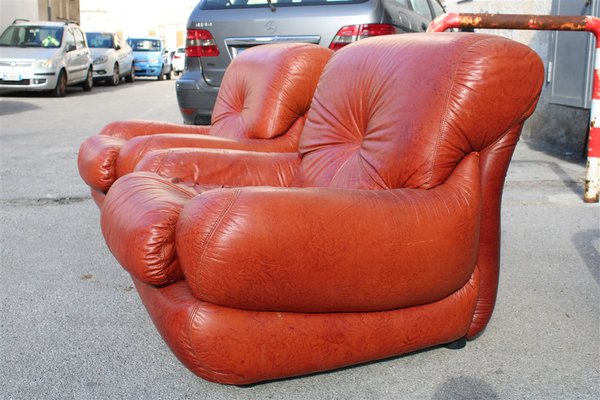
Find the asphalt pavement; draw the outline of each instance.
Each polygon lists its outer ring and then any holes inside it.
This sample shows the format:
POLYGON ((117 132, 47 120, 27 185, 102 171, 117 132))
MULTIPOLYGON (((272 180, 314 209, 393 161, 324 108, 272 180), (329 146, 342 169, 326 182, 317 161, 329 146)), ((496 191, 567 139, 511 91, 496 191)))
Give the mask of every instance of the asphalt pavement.
POLYGON ((172 354, 154 328, 128 276, 109 253, 100 231, 98 210, 77 173, 76 160, 79 144, 111 120, 137 118, 179 122, 173 81, 156 82, 140 81, 128 86, 95 88, 89 95, 72 88, 65 99, 19 94, 0 97, 0 399, 449 399, 600 399, 600 209, 598 204, 585 204, 582 199, 585 162, 565 159, 532 149, 526 142, 519 143, 507 177, 502 210, 502 269, 496 310, 485 333, 461 350, 434 348, 394 358, 328 372, 243 387, 219 385, 202 380, 184 368, 172 354))

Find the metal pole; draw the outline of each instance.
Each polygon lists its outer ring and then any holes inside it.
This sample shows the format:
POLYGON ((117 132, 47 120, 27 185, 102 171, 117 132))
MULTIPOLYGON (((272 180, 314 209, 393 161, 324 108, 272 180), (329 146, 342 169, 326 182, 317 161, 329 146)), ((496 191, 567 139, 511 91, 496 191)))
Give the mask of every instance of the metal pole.
POLYGON ((549 30, 570 31, 587 31, 593 33, 596 39, 595 63, 589 131, 586 176, 584 195, 584 202, 595 203, 599 201, 600 185, 600 19, 592 16, 565 16, 543 15, 495 14, 467 14, 447 13, 437 18, 429 25, 428 32, 441 32, 451 28, 474 29, 478 28, 489 29, 549 30))

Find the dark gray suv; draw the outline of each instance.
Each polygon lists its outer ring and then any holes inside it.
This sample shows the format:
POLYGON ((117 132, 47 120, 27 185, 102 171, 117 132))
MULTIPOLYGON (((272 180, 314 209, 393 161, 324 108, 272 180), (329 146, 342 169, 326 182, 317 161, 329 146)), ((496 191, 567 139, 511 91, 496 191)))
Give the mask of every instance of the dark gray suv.
POLYGON ((177 98, 185 124, 210 124, 210 119, 215 100, 225 71, 232 59, 247 48, 262 44, 282 42, 304 42, 318 44, 336 50, 363 38, 380 35, 425 31, 430 21, 445 11, 437 0, 202 0, 193 11, 187 23, 186 58, 184 73, 176 84, 177 98))

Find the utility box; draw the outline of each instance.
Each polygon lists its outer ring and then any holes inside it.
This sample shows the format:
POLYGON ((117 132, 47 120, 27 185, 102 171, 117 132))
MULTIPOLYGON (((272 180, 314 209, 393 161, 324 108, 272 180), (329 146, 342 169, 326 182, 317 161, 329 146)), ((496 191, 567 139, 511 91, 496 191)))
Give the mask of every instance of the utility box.
MULTIPOLYGON (((547 68, 548 102, 554 104, 589 109, 591 105, 591 94, 593 80, 595 39, 593 35, 586 32, 553 31, 550 38, 549 57, 547 68)), ((556 15, 588 15, 599 16, 599 2, 588 0, 553 0, 551 14, 556 15)))

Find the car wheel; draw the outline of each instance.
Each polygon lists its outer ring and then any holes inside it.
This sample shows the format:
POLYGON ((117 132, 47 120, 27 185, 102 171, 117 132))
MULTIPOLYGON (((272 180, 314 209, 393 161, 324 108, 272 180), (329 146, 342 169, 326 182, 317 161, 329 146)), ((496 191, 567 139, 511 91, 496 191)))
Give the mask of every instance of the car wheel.
POLYGON ((166 74, 165 75, 166 79, 169 80, 170 80, 172 76, 172 72, 170 69, 169 72, 166 74))
POLYGON ((66 74, 64 70, 61 70, 58 77, 55 89, 53 91, 53 95, 56 97, 64 97, 66 94, 67 82, 67 78, 66 74))
POLYGON ((157 75, 157 80, 162 81, 164 78, 164 65, 161 69, 161 70, 158 76, 157 75))
POLYGON ((84 91, 91 91, 93 86, 93 77, 92 68, 89 68, 87 74, 86 80, 82 83, 82 87, 84 91))
POLYGON ((109 81, 109 85, 112 86, 117 86, 120 82, 120 75, 119 66, 116 62, 113 68, 113 72, 111 80, 109 81))
POLYGON ((135 75, 134 66, 132 65, 130 73, 125 79, 127 83, 133 83, 135 80, 135 75))

